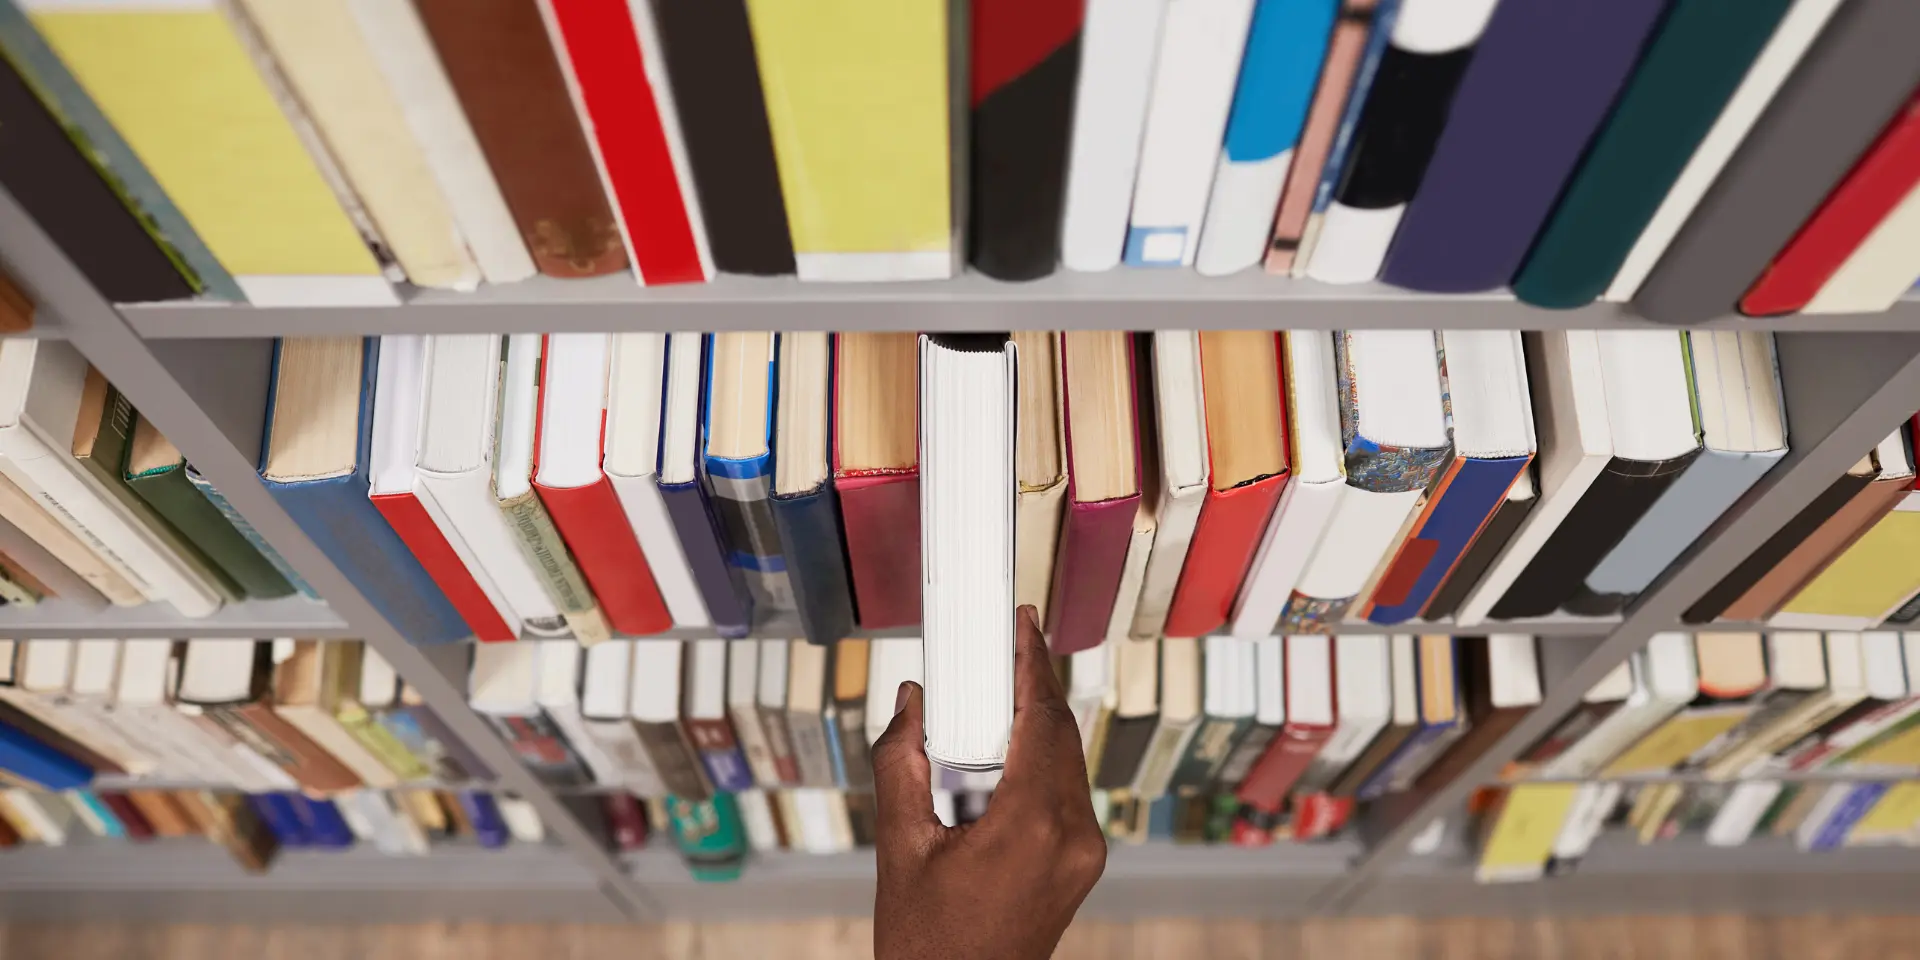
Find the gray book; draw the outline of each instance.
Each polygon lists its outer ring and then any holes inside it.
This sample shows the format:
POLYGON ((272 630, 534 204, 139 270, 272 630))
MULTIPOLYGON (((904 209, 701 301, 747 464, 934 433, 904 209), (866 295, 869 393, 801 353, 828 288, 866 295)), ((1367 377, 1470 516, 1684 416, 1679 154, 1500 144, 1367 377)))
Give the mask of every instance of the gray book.
POLYGON ((1633 299, 1634 311, 1661 324, 1693 325, 1732 313, 1739 298, 1814 212, 1920 84, 1920 57, 1913 54, 1912 39, 1920 34, 1920 4, 1910 0, 1856 0, 1841 7, 1738 150, 1633 299))

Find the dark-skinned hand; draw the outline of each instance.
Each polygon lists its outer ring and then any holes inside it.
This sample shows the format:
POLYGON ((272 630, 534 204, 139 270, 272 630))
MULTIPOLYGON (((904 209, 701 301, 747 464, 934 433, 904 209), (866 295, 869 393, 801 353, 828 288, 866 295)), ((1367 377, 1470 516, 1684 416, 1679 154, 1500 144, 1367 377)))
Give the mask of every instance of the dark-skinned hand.
POLYGON ((876 792, 878 879, 874 919, 876 960, 1041 960, 1050 956, 1080 906, 1103 872, 1108 847, 1092 808, 1080 736, 1030 605, 1017 611, 1013 721, 1004 772, 983 819, 952 829, 940 823, 931 804, 931 764, 924 751, 923 689, 912 681, 901 685, 893 721, 872 750, 876 792))

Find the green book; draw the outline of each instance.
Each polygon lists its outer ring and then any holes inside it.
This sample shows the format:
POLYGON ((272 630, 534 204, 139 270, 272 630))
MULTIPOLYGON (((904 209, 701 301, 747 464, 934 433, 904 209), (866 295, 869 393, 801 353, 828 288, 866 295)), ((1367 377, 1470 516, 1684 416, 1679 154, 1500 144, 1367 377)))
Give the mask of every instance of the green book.
POLYGON ((126 484, 166 523, 179 533, 246 596, 256 599, 271 599, 293 595, 295 588, 224 516, 191 481, 183 455, 149 422, 136 416, 124 470, 126 484))
POLYGON ((691 873, 696 880, 708 882, 734 881, 740 877, 747 852, 743 825, 733 795, 716 792, 710 799, 697 800, 669 796, 667 802, 674 836, 691 873))
POLYGON ((162 517, 129 483, 124 473, 136 416, 131 404, 95 369, 89 366, 69 454, 100 481, 104 488, 126 508, 138 522, 229 603, 245 598, 238 584, 162 517))
POLYGON ((1792 0, 1677 0, 1573 178, 1511 286, 1520 300, 1541 307, 1574 308, 1590 303, 1605 292, 1640 236, 1792 4, 1792 0))

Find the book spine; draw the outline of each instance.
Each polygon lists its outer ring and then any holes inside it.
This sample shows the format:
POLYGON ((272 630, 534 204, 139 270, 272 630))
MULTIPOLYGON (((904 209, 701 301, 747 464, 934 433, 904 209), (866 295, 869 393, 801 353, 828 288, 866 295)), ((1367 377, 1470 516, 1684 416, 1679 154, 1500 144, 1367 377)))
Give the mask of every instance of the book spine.
POLYGON ((1264 754, 1279 731, 1279 726, 1255 723, 1248 726, 1211 781, 1214 792, 1235 792, 1252 767, 1264 754))
POLYGON ((269 599, 286 596, 295 591, 293 585, 277 571, 188 479, 184 465, 175 465, 160 472, 126 477, 126 484, 164 520, 204 554, 250 598, 269 599))
POLYGON ((285 582, 310 600, 318 600, 318 594, 313 589, 230 503, 226 497, 207 480, 189 466, 184 471, 189 482, 218 512, 244 540, 246 544, 268 563, 285 582))
POLYGON ((638 800, 630 794, 609 794, 601 798, 614 846, 622 852, 633 852, 645 847, 647 839, 647 824, 645 814, 638 800))
POLYGON ((483 715, 506 742, 521 762, 543 782, 553 786, 578 786, 592 782, 577 756, 572 752, 556 724, 543 713, 525 716, 505 716, 483 715))
POLYGON ((837 706, 838 736, 838 753, 842 770, 842 785, 849 791, 869 791, 874 788, 873 773, 869 745, 866 735, 866 716, 864 695, 857 699, 840 701, 837 706))
POLYGON ((970 208, 971 264, 982 273, 1000 280, 1033 280, 1053 273, 1059 260, 1067 157, 1085 4, 1079 0, 981 0, 970 6, 971 163, 970 208))
POLYGON ((769 497, 771 458, 748 461, 707 457, 706 466, 715 509, 728 548, 727 560, 747 585, 757 608, 788 610, 795 609, 794 591, 787 574, 787 565, 769 497))
POLYGON ((733 729, 747 764, 757 785, 766 788, 777 788, 783 780, 775 763, 768 735, 761 721, 760 711, 754 705, 733 705, 728 708, 733 729))
POLYGON ((658 487, 718 636, 725 638, 743 637, 747 634, 752 618, 752 600, 733 567, 727 563, 718 524, 701 484, 697 481, 681 484, 658 483, 658 487))
POLYGON ((1195 733, 1188 742, 1186 749, 1174 767, 1168 786, 1173 791, 1199 791, 1212 783, 1232 754, 1251 724, 1247 718, 1210 717, 1203 720, 1195 733))
POLYGON ((626 476, 608 473, 607 478, 614 490, 674 622, 681 627, 708 627, 712 621, 690 563, 653 474, 626 476))
POLYGON ((1240 785, 1236 794, 1241 803, 1263 811, 1278 811, 1295 784, 1306 772, 1314 759, 1325 746, 1333 731, 1330 727, 1308 726, 1289 723, 1283 726, 1264 754, 1240 785))
POLYGON ((1378 0, 1343 0, 1324 54, 1324 62, 1281 193, 1264 263, 1266 273, 1290 275, 1314 204, 1314 197, 1328 158, 1372 28, 1378 0))
POLYGON ((830 746, 826 719, 822 714, 788 710, 787 717, 801 784, 809 788, 832 788, 839 784, 834 768, 833 750, 830 746))
POLYGON ((1305 221, 1290 273, 1295 278, 1304 278, 1316 247, 1326 214, 1345 175, 1355 138, 1382 62, 1389 48, 1402 0, 1380 0, 1373 10, 1370 27, 1335 122, 1327 156, 1312 188, 1308 215, 1305 221))
POLYGON ((627 635, 645 635, 669 629, 673 624, 648 565, 609 481, 603 476, 590 485, 572 488, 557 488, 538 484, 534 485, 566 547, 570 550, 611 628, 627 635))
POLYGON ((407 746, 410 752, 435 771, 435 779, 445 782, 492 779, 492 772, 461 740, 457 739, 433 711, 423 705, 410 705, 401 708, 384 710, 377 715, 383 725, 407 746))
POLYGON ((1105 271, 1118 265, 1125 245, 1128 216, 1152 85, 1151 64, 1156 53, 1168 0, 1090 0, 1085 11, 1080 65, 1071 124, 1072 135, 1064 205, 1062 259, 1067 268, 1078 271, 1105 271))
POLYGON ((69 757, 0 718, 0 769, 50 790, 76 789, 85 786, 92 780, 94 772, 91 768, 69 757))
POLYGON ((533 490, 529 490, 516 497, 498 502, 524 558, 534 571, 576 638, 584 644, 610 639, 611 631, 586 583, 555 526, 533 490))
POLYGON ((1852 784, 1850 791, 1812 835, 1811 842, 1804 844, 1803 848, 1810 851, 1829 851, 1844 845, 1848 834, 1890 790, 1891 783, 1852 784))
POLYGON ((1362 612, 1371 623, 1398 624, 1417 616, 1503 504, 1508 490, 1534 459, 1530 456, 1495 459, 1457 458, 1453 469, 1445 471, 1428 494, 1427 509, 1408 538, 1401 544, 1362 612))
POLYGON ((473 831, 476 842, 483 848, 494 849, 505 847, 510 841, 510 835, 495 799, 487 792, 474 790, 458 791, 458 801, 473 831))
POLYGON ((688 735, 715 789, 730 792, 753 789, 754 785, 753 775, 730 723, 723 718, 710 720, 689 718, 683 721, 688 735))
POLYGON ((593 741, 614 771, 612 783, 644 796, 663 796, 667 791, 660 773, 633 723, 624 717, 616 720, 587 719, 584 723, 586 736, 593 741))
POLYGON ((283 770, 306 790, 319 794, 361 787, 362 781, 352 770, 263 703, 255 703, 207 708, 205 714, 241 744, 255 751, 268 761, 283 770))
POLYGON ((772 763, 777 774, 777 780, 767 786, 798 786, 803 783, 793 738, 789 729, 787 713, 783 710, 761 706, 756 709, 767 738, 772 763))
POLYGON ((829 481, 806 495, 771 498, 771 511, 786 558, 788 573, 803 630, 810 643, 827 644, 851 634, 854 625, 853 604, 845 552, 841 546, 839 512, 833 489, 829 481))
POLYGON ((643 745, 668 793, 683 800, 699 800, 712 796, 713 789, 692 746, 688 741, 680 723, 671 721, 657 722, 636 722, 635 726, 643 745))
POLYGON ((373 504, 447 599, 476 638, 484 642, 508 642, 518 639, 517 633, 457 554, 427 512, 416 495, 409 493, 373 496, 373 504))
POLYGON ((837 476, 834 481, 840 500, 847 555, 861 626, 868 629, 903 626, 919 623, 922 599, 921 550, 922 535, 919 512, 920 484, 916 471, 881 474, 837 476))
POLYGON ((430 779, 433 774, 429 767, 408 750, 406 746, 361 705, 350 701, 339 706, 336 718, 346 731, 385 766, 401 781, 417 781, 430 779))
POLYGON ((521 234, 541 273, 556 277, 585 277, 615 273, 627 265, 626 252, 536 0, 419 0, 415 5, 521 234))
POLYGON ((1225 625, 1288 479, 1282 473, 1226 491, 1208 491, 1166 619, 1165 633, 1174 636, 1205 636, 1225 625))

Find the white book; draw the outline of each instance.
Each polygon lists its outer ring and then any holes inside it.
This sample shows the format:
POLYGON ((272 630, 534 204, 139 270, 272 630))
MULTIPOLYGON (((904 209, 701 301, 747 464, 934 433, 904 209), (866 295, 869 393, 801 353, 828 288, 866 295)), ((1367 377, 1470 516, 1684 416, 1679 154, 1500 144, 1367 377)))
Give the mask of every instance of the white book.
POLYGON ((1634 688, 1623 703, 1572 746, 1538 770, 1542 779, 1585 779, 1593 777, 1616 756, 1686 706, 1698 694, 1698 676, 1690 634, 1664 631, 1649 639, 1646 649, 1633 657, 1634 688))
MULTIPOLYGON (((763 787, 776 788, 783 782, 773 757, 769 736, 758 710, 760 642, 753 639, 727 639, 726 700, 726 713, 733 727, 737 743, 755 780, 763 787)), ((772 644, 784 645, 784 641, 772 640, 772 644)))
POLYGON ((1538 416, 1537 424, 1539 451, 1535 461, 1540 499, 1456 613, 1457 624, 1467 626, 1481 624, 1614 457, 1614 440, 1608 413, 1601 340, 1605 334, 1592 331, 1549 331, 1539 334, 1530 352, 1535 374, 1533 396, 1538 416))
POLYGON ((1234 607, 1230 630, 1233 636, 1253 638, 1272 634, 1302 574, 1327 530, 1347 489, 1332 337, 1325 331, 1287 331, 1284 354, 1292 471, 1234 607))
POLYGON ((876 638, 870 641, 870 656, 865 715, 866 733, 869 744, 875 743, 891 724, 898 690, 903 682, 924 683, 924 654, 922 641, 917 638, 876 638))
POLYGON ((87 361, 72 345, 56 340, 12 339, 0 345, 0 462, 0 472, 48 509, 50 513, 150 600, 167 600, 185 617, 211 616, 223 601, 209 575, 186 553, 176 534, 149 526, 140 519, 146 507, 124 483, 108 485, 70 455, 89 368, 87 361))
POLYGON ((101 725, 118 740, 113 753, 126 752, 121 764, 129 774, 137 776, 153 775, 163 767, 164 750, 156 742, 159 738, 136 718, 117 709, 114 700, 119 671, 122 641, 110 639, 82 639, 72 641, 72 670, 67 689, 66 700, 70 709, 81 712, 101 725))
POLYGON ((148 732, 148 743, 160 753, 160 767, 154 774, 167 779, 193 783, 226 784, 250 792, 262 792, 277 789, 271 782, 255 776, 253 767, 238 760, 232 739, 209 723, 204 726, 172 705, 168 693, 173 667, 173 641, 158 639, 130 639, 123 642, 113 699, 115 713, 125 718, 128 725, 148 732))
POLYGON ((1887 311, 1911 289, 1920 273, 1920 262, 1912 253, 1920 247, 1920 186, 1909 191, 1899 204, 1890 210, 1802 309, 1803 313, 1867 313, 1887 311))
POLYGON ((530 802, 524 799, 496 793, 493 797, 501 819, 515 841, 524 844, 539 844, 545 841, 544 825, 537 811, 530 802))
POLYGON ((598 745, 598 741, 589 732, 582 707, 583 648, 579 644, 564 642, 526 643, 537 651, 537 682, 535 701, 557 729, 575 755, 579 757, 597 784, 618 784, 622 781, 621 772, 598 745))
POLYGON ((1617 806, 1626 786, 1617 782, 1582 784, 1553 845, 1551 855, 1553 860, 1560 863, 1574 863, 1587 852, 1604 827, 1608 817, 1617 806))
POLYGON ((757 853, 771 853, 781 849, 779 832, 773 816, 772 808, 765 790, 755 789, 740 792, 734 796, 750 848, 757 853))
POLYGON ((428 841, 424 831, 412 818, 398 811, 387 793, 372 789, 360 789, 347 792, 335 799, 344 815, 350 810, 361 819, 370 830, 370 840, 381 853, 390 856, 425 856, 428 851, 428 841))
POLYGON ((603 466, 635 534, 674 622, 679 626, 704 627, 712 623, 657 485, 655 471, 658 455, 666 345, 666 333, 625 333, 614 335, 607 398, 605 457, 603 466))
POLYGON ((368 49, 399 108, 485 281, 496 284, 524 280, 536 274, 535 266, 417 12, 408 0, 347 0, 368 49))
POLYGON ((1063 217, 1062 263, 1075 271, 1105 271, 1119 265, 1126 240, 1128 222, 1162 26, 1169 0, 1088 0, 1081 33, 1079 74, 1076 88, 1063 217))
POLYGON ((518 539, 496 501, 493 485, 502 337, 488 334, 428 336, 420 434, 414 468, 418 481, 414 491, 447 540, 484 589, 508 624, 529 638, 557 638, 571 635, 567 624, 524 555, 518 539))
POLYGON ((836 817, 835 802, 841 798, 838 790, 821 788, 800 788, 786 792, 791 799, 790 806, 797 824, 789 823, 790 842, 795 849, 808 854, 827 855, 843 852, 851 847, 850 843, 844 845, 835 819, 845 817, 843 800, 836 817))
POLYGON ((1195 259, 1202 224, 1250 24, 1254 0, 1169 0, 1162 27, 1123 259, 1128 266, 1191 266, 1195 259))
POLYGON ((47 846, 64 846, 68 841, 69 833, 68 829, 74 818, 71 808, 64 804, 54 804, 52 795, 19 788, 6 788, 5 793, 9 809, 21 817, 37 836, 40 843, 47 846))
MULTIPOLYGON (((1336 197, 1328 203, 1317 240, 1306 268, 1306 277, 1326 283, 1355 284, 1376 280, 1408 203, 1404 202, 1376 208, 1362 208, 1348 205, 1336 197)), ((1497 4, 1497 0, 1404 0, 1392 26, 1391 45, 1396 51, 1421 57, 1434 57, 1468 51, 1478 42, 1497 4)), ((1364 119, 1356 134, 1364 145, 1368 132, 1364 119)), ((1422 171, 1431 156, 1414 157, 1422 171)), ((1347 172, 1350 176, 1356 157, 1349 154, 1347 172)), ((1370 148, 1391 150, 1395 147, 1383 144, 1370 148)))
POLYGON ((1623 262, 1602 299, 1611 302, 1629 302, 1783 84, 1843 0, 1796 0, 1786 13, 1672 186, 1623 262))
POLYGON ((1391 720, 1393 705, 1389 639, 1386 635, 1362 634, 1333 637, 1293 636, 1286 639, 1290 658, 1294 656, 1294 646, 1301 646, 1301 656, 1320 657, 1316 644, 1332 644, 1332 669, 1337 713, 1335 729, 1300 779, 1294 790, 1302 794, 1328 788, 1367 748, 1391 720))
POLYGON ((919 340, 919 412, 920 514, 922 537, 926 752, 931 760, 956 770, 994 769, 1003 764, 1013 717, 1013 644, 1015 393, 1018 357, 1013 343, 995 338, 921 336, 919 340))
POLYGON ((96 710, 89 709, 68 693, 75 668, 76 641, 65 639, 33 639, 10 644, 14 649, 12 663, 0 665, 13 671, 8 683, 0 684, 0 699, 79 743, 85 745, 133 774, 151 771, 156 764, 143 747, 145 738, 128 738, 96 710))
POLYGON ((470 290, 477 287, 481 275, 468 250, 442 186, 438 182, 390 84, 384 82, 378 63, 348 0, 236 0, 262 40, 387 247, 414 286, 470 290))
POLYGON ((1148 638, 1162 635, 1210 480, 1210 464, 1198 332, 1189 330, 1156 331, 1153 344, 1156 420, 1159 443, 1159 494, 1153 510, 1150 544, 1131 616, 1121 623, 1130 626, 1130 636, 1148 638))
POLYGON ((1158 798, 1166 794, 1172 777, 1192 738, 1200 727, 1203 704, 1201 652, 1199 639, 1168 637, 1158 641, 1160 656, 1158 722, 1148 746, 1141 759, 1132 787, 1136 796, 1143 800, 1158 798))
MULTIPOLYGON (((1156 502, 1149 481, 1137 508, 1123 561, 1122 573, 1104 638, 1108 644, 1135 637, 1135 622, 1157 531, 1156 502)), ((1140 634, 1139 639, 1155 639, 1159 633, 1140 634)))
POLYGON ((240 639, 189 639, 176 669, 166 675, 170 698, 178 712, 209 731, 246 772, 246 779, 262 784, 266 792, 302 789, 287 771, 246 742, 234 736, 220 723, 206 715, 206 706, 250 701, 257 693, 254 680, 254 663, 257 641, 240 639))
POLYGON ((1117 701, 1116 677, 1112 668, 1113 644, 1104 642, 1094 647, 1070 654, 1068 700, 1081 736, 1083 754, 1087 756, 1090 769, 1097 764, 1099 757, 1093 756, 1094 740, 1102 713, 1110 713, 1117 701))
POLYGON ((598 768, 594 768, 596 780, 602 783, 623 786, 633 793, 651 798, 666 795, 659 773, 630 718, 630 687, 635 640, 614 640, 587 647, 580 693, 580 712, 584 722, 586 738, 610 767, 610 779, 602 777, 598 768))

